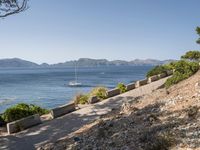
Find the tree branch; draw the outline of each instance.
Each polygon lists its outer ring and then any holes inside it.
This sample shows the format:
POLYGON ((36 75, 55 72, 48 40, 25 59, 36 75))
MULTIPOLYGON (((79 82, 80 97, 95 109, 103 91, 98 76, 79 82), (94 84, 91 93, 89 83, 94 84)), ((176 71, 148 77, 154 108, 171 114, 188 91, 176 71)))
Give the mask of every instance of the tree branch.
POLYGON ((2 18, 15 14, 19 13, 26 10, 28 8, 27 4, 28 0, 0 0, 0 18, 2 18))

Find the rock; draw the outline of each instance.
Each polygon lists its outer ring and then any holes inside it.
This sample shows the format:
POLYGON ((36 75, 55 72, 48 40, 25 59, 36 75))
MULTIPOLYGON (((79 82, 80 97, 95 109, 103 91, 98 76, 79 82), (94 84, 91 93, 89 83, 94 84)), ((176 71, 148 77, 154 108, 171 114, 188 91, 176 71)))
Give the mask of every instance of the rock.
POLYGON ((80 140, 80 138, 78 137, 74 137, 74 141, 77 142, 81 141, 80 140))
POLYGON ((199 108, 196 106, 191 107, 191 105, 187 111, 189 119, 190 118, 195 118, 198 112, 199 108))
POLYGON ((200 91, 200 81, 198 81, 195 85, 195 91, 199 93, 200 91))
POLYGON ((103 127, 99 127, 98 132, 97 134, 98 138, 104 138, 105 136, 105 128, 103 127))
POLYGON ((166 94, 169 95, 171 93, 167 90, 166 89, 166 94))

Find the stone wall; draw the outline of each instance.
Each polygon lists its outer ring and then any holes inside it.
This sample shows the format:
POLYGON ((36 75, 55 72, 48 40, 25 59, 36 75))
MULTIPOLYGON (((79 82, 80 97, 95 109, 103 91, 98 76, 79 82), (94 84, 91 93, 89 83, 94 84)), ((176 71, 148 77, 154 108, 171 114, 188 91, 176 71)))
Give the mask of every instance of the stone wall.
POLYGON ((75 103, 71 103, 66 105, 65 105, 55 108, 51 110, 51 114, 53 118, 56 118, 71 112, 74 111, 75 111, 75 103))
POLYGON ((26 129, 33 126, 40 124, 41 122, 40 116, 37 114, 32 116, 31 116, 18 120, 13 122, 7 123, 7 128, 8 134, 15 133, 26 129))

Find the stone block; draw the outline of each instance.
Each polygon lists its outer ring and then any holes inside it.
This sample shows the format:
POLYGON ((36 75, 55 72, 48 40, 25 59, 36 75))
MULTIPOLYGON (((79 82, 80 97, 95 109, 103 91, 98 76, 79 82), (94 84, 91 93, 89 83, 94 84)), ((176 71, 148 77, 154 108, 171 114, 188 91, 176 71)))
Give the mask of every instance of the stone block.
POLYGON ((117 88, 113 89, 112 89, 108 91, 107 92, 108 99, 109 98, 120 94, 120 90, 117 88))
POLYGON ((75 103, 72 103, 65 105, 55 108, 51 110, 51 114, 53 118, 56 118, 61 116, 67 114, 76 110, 75 107, 75 103))
POLYGON ((136 88, 147 84, 148 82, 148 80, 146 79, 142 79, 144 80, 136 81, 136 88))
POLYGON ((127 91, 129 91, 133 89, 135 89, 135 83, 131 83, 126 86, 127 91))
POLYGON ((149 83, 159 80, 159 79, 158 75, 155 75, 148 78, 148 83, 149 83))
POLYGON ((24 118, 23 118, 19 120, 8 123, 7 124, 7 128, 8 134, 10 134, 18 132, 26 129, 33 126, 40 124, 41 122, 40 116, 37 114, 31 116, 24 118))

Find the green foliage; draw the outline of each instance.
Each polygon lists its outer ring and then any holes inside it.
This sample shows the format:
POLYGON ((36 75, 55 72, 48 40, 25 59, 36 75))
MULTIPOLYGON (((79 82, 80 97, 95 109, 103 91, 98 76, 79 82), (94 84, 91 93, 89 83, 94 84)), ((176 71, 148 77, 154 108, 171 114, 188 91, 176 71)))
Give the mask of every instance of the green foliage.
POLYGON ((163 73, 167 73, 168 70, 172 70, 171 69, 169 65, 158 65, 160 66, 156 66, 149 71, 147 72, 146 77, 149 77, 163 73))
POLYGON ((2 117, 5 122, 10 122, 26 117, 36 114, 42 115, 48 113, 49 111, 38 106, 32 104, 28 105, 28 104, 21 103, 19 104, 18 104, 14 106, 9 108, 3 113, 2 117))
POLYGON ((81 94, 77 94, 74 99, 74 103, 77 104, 87 104, 88 103, 88 99, 89 99, 88 95, 81 94))
POLYGON ((0 126, 4 125, 5 123, 5 122, 0 114, 0 126))
POLYGON ((121 83, 118 83, 117 87, 120 91, 120 93, 123 93, 127 91, 125 84, 121 83))
MULTIPOLYGON (((197 34, 200 36, 200 27, 197 27, 196 30, 197 34)), ((196 41, 198 44, 200 44, 200 38, 196 41)))
POLYGON ((195 61, 199 61, 200 59, 200 51, 190 51, 186 52, 186 54, 180 57, 183 59, 187 59, 195 61))
POLYGON ((32 113, 33 111, 33 114, 37 114, 41 115, 49 113, 50 111, 46 109, 40 107, 32 104, 30 104, 29 107, 32 113))
POLYGON ((178 61, 177 62, 172 64, 172 66, 175 70, 175 71, 172 77, 166 80, 165 85, 167 88, 171 86, 172 85, 176 84, 183 80, 188 78, 199 70, 199 64, 196 62, 189 62, 182 60, 178 61))
POLYGON ((93 91, 90 92, 90 96, 97 96, 98 99, 102 100, 107 98, 107 89, 104 87, 97 87, 91 90, 93 91))

